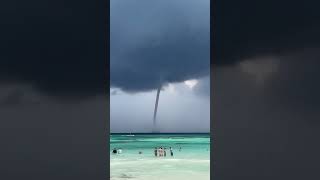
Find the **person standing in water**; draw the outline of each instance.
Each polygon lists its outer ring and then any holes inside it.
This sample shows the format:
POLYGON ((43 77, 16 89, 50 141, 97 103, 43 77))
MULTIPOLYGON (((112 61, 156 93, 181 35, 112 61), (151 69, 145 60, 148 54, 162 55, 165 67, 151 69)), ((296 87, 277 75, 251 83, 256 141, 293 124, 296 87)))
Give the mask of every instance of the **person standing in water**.
POLYGON ((164 156, 166 156, 166 148, 164 148, 164 156))
POLYGON ((117 151, 118 154, 121 154, 122 153, 122 149, 120 147, 117 151))
POLYGON ((173 155, 173 151, 171 147, 170 148, 170 153, 172 157, 173 155))
POLYGON ((156 147, 155 146, 154 153, 154 154, 157 158, 158 152, 157 154, 158 151, 156 147))

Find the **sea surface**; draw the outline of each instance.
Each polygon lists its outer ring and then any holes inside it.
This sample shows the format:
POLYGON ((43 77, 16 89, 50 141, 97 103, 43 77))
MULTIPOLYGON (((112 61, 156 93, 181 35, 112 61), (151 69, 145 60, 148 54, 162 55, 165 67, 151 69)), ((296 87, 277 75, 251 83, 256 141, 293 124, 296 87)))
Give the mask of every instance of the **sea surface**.
POLYGON ((140 180, 210 180, 210 134, 132 134, 135 136, 128 136, 128 134, 111 134, 110 141, 110 180, 123 180, 125 179, 140 180), (154 157, 154 148, 161 146, 168 148, 167 149, 166 157, 154 157), (112 154, 112 148, 122 148, 122 154, 112 154), (173 156, 170 155, 169 147, 173 147, 173 156), (140 150, 143 154, 138 154, 140 150))

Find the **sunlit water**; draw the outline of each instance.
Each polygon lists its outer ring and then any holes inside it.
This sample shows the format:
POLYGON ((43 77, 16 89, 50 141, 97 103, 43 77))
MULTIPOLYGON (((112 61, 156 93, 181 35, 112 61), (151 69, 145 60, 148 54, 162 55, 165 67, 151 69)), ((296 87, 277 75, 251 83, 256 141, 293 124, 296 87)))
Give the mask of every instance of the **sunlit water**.
POLYGON ((117 134, 115 135, 111 135, 110 143, 110 179, 115 180, 133 179, 138 180, 210 180, 210 134, 135 134, 135 136, 126 136, 123 134, 117 134), (154 157, 154 148, 157 146, 162 146, 167 148, 166 157, 154 157), (122 148, 122 154, 112 154, 112 148, 122 148), (173 158, 170 154, 169 147, 173 147, 173 158), (143 154, 138 154, 140 150, 143 154))

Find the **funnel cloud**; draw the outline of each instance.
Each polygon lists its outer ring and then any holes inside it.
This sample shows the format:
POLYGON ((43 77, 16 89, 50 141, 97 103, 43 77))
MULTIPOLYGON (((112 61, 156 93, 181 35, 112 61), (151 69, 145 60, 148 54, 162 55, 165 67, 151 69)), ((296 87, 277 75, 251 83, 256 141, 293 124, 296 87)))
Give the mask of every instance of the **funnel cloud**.
POLYGON ((153 132, 157 132, 156 121, 157 112, 158 106, 159 97, 161 89, 161 88, 160 86, 157 90, 157 94, 156 99, 154 112, 153 121, 153 132))

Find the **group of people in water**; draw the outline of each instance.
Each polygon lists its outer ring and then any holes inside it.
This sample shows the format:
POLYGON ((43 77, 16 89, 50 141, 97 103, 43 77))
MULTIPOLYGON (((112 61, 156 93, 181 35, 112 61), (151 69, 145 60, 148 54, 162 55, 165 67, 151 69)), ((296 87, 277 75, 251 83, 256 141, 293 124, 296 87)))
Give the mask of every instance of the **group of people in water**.
MULTIPOLYGON (((166 156, 166 148, 160 147, 157 148, 156 146, 154 150, 154 155, 157 157, 161 157, 166 156)), ((170 150, 170 155, 173 156, 173 151, 171 147, 170 146, 169 152, 170 150)))
POLYGON ((122 149, 120 148, 116 149, 118 148, 114 148, 112 152, 114 154, 121 154, 122 153, 122 149))
MULTIPOLYGON (((154 150, 154 155, 157 157, 165 157, 167 154, 167 148, 160 146, 162 147, 155 147, 154 150)), ((122 149, 120 148, 114 148, 112 151, 113 154, 120 154, 122 153, 122 149)), ((171 146, 169 149, 169 151, 171 156, 173 156, 173 150, 171 146)), ((139 154, 142 154, 142 151, 139 151, 139 154)), ((181 147, 179 147, 179 151, 181 151, 181 147)))

